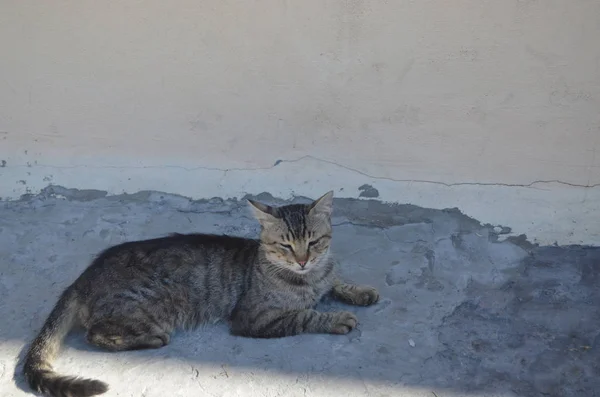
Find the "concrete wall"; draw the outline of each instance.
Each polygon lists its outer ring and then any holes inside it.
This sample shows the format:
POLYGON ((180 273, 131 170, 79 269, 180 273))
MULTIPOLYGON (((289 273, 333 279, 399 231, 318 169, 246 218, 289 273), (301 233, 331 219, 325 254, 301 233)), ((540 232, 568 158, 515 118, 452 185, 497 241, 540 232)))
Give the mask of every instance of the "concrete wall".
POLYGON ((53 183, 70 187, 103 189, 113 194, 151 188, 195 197, 234 196, 265 191, 284 196, 299 194, 314 196, 332 188, 338 196, 356 197, 365 182, 378 189, 380 199, 441 208, 455 206, 485 222, 506 224, 538 241, 599 243, 599 188, 586 187, 600 184, 600 49, 600 2, 594 0, 414 1, 325 0, 197 1, 20 1, 0 0, 0 196, 11 199, 53 183))

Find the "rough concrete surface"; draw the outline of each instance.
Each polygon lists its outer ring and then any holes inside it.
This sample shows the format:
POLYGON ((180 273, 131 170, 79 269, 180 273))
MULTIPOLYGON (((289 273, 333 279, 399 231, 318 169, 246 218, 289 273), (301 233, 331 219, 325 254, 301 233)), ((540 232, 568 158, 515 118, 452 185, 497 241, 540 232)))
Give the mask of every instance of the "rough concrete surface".
MULTIPOLYGON (((337 199, 335 203, 333 248, 344 275, 352 281, 374 285, 381 291, 381 302, 370 308, 343 307, 356 313, 361 323, 356 331, 344 336, 308 335, 272 340, 245 339, 229 335, 224 325, 207 326, 194 332, 177 334, 169 346, 158 350, 108 354, 85 345, 81 333, 73 332, 55 364, 60 373, 98 378, 110 383, 109 396, 350 396, 597 396, 600 389, 600 248, 573 246, 533 246, 524 239, 497 240, 503 230, 484 225, 454 210, 432 210, 410 205, 387 205, 374 200, 337 199)), ((27 395, 18 366, 24 347, 34 337, 63 289, 75 279, 99 250, 122 241, 160 236, 173 232, 207 232, 255 236, 259 230, 242 199, 195 201, 180 196, 151 192, 107 197, 104 192, 73 190, 55 187, 17 201, 0 202, 0 395, 7 397, 27 395)), ((256 197, 271 203, 283 203, 265 193, 256 197)), ((344 306, 334 302, 323 302, 323 311, 344 306)))

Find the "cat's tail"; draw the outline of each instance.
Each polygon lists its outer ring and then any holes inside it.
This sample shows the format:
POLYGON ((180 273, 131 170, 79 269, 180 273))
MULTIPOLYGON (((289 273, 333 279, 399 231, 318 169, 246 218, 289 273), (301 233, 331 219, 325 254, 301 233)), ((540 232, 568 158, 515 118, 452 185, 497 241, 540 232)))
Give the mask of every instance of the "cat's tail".
POLYGON ((73 287, 69 287, 62 295, 31 346, 26 356, 23 371, 28 384, 35 392, 52 397, 87 397, 105 393, 108 389, 108 385, 98 380, 84 379, 71 376, 62 376, 53 371, 51 364, 59 350, 65 337, 75 324, 80 307, 77 294, 73 287))

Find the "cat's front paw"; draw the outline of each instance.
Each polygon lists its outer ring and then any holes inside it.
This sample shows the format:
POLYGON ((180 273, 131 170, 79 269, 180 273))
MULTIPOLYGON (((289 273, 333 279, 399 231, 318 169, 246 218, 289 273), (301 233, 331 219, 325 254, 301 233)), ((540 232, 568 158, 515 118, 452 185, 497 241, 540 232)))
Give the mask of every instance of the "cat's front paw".
POLYGON ((353 313, 347 312, 340 312, 334 314, 333 321, 331 326, 330 333, 335 334, 346 334, 356 327, 358 323, 358 319, 353 313))
POLYGON ((357 291, 357 295, 355 298, 356 305, 369 306, 378 302, 379 300, 379 295, 378 291, 374 288, 369 286, 365 286, 363 287, 359 287, 359 291, 357 291))

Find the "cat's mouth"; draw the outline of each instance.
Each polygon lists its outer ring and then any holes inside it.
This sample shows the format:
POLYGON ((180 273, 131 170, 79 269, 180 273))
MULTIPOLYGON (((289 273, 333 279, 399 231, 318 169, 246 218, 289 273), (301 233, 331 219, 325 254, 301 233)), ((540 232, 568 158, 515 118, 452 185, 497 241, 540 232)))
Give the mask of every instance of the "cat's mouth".
POLYGON ((309 266, 302 267, 298 265, 299 266, 295 266, 293 270, 294 271, 299 274, 305 274, 309 272, 312 268, 313 267, 307 267, 309 266))

